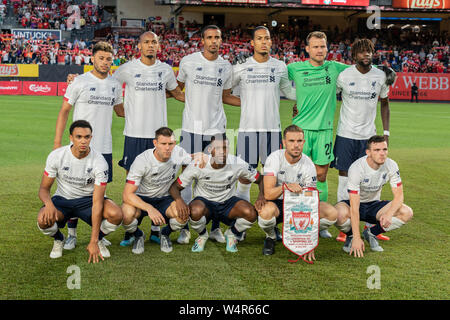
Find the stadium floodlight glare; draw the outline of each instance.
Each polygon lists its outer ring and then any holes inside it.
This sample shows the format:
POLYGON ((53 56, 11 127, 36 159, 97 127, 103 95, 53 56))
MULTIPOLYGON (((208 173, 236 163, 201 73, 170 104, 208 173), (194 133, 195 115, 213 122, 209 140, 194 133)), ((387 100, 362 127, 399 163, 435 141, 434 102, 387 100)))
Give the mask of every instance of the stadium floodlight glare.
POLYGON ((407 24, 401 27, 402 30, 409 27, 410 25, 411 24, 407 24))
POLYGON ((394 24, 391 24, 387 26, 388 29, 394 26, 394 24))

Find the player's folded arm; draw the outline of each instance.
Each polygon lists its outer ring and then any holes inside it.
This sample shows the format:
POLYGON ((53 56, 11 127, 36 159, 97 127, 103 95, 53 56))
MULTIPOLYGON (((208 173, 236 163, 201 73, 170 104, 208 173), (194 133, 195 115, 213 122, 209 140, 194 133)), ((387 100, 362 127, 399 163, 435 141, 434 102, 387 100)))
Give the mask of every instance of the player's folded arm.
POLYGON ((273 175, 267 174, 265 174, 263 178, 265 180, 263 181, 264 187, 264 196, 266 200, 275 200, 279 198, 282 194, 282 186, 276 186, 277 182, 277 177, 273 175))

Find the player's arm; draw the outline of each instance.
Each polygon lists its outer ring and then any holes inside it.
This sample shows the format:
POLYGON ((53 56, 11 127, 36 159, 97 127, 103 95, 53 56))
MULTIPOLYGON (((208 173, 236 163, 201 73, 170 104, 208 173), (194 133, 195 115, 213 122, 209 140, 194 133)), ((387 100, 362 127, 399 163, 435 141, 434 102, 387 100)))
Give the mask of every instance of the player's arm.
POLYGON ((125 114, 124 107, 123 103, 119 103, 121 104, 118 104, 114 106, 114 110, 117 116, 120 117, 125 117, 125 114))
POLYGON ((42 178, 38 194, 39 198, 44 204, 43 215, 43 221, 48 225, 52 224, 56 221, 57 217, 57 210, 54 205, 51 199, 50 191, 55 179, 48 176, 45 171, 42 178))
POLYGON ((185 102, 185 95, 180 86, 178 86, 173 90, 168 90, 168 91, 172 97, 173 97, 177 100, 181 102, 185 102))
POLYGON ((349 192, 350 210, 351 218, 350 216, 353 236, 352 246, 350 252, 350 256, 353 252, 355 257, 363 257, 364 247, 364 243, 361 238, 360 231, 360 217, 359 213, 360 203, 360 197, 359 193, 355 192, 349 192))
POLYGON ((287 68, 280 78, 280 82, 279 87, 281 91, 286 98, 290 100, 296 101, 297 97, 296 96, 296 89, 293 87, 288 75, 287 68))
MULTIPOLYGON (((264 206, 266 202, 266 198, 264 196, 264 177, 260 174, 258 172, 258 178, 253 182, 257 184, 258 184, 259 189, 259 193, 254 205, 256 210, 260 211, 264 206)), ((243 184, 249 184, 252 182, 251 181, 241 178, 240 177, 239 182, 243 184)))
POLYGON ((56 149, 62 146, 62 138, 67 122, 70 111, 72 107, 72 106, 65 98, 62 105, 57 118, 53 149, 56 149))
POLYGON ((176 209, 179 215, 180 215, 180 219, 187 219, 189 216, 190 212, 189 208, 186 204, 181 196, 181 191, 184 189, 179 182, 179 178, 172 183, 172 184, 169 190, 169 194, 171 195, 174 200, 176 204, 176 209))
POLYGON ((401 207, 403 204, 404 199, 403 188, 401 184, 400 185, 396 187, 392 187, 393 199, 390 204, 389 210, 387 210, 384 214, 380 216, 379 220, 382 228, 388 228, 391 224, 394 213, 398 211, 401 207))
POLYGON ((155 225, 163 225, 165 222, 164 218, 158 210, 151 205, 142 200, 139 196, 136 195, 136 190, 137 192, 138 186, 131 183, 127 180, 123 193, 123 202, 141 210, 148 212, 149 217, 155 225))
POLYGON ((385 98, 381 98, 380 100, 381 108, 380 110, 383 128, 385 133, 384 136, 386 140, 387 143, 389 143, 388 139, 389 139, 390 116, 389 98, 387 97, 385 98))
POLYGON ((103 261, 104 259, 100 252, 98 245, 100 229, 101 221, 102 223, 103 213, 104 198, 106 187, 106 183, 98 185, 95 183, 94 187, 92 207, 92 218, 91 238, 89 243, 86 249, 89 253, 88 263, 92 262, 95 263, 99 262, 98 255, 103 261))
POLYGON ((264 175, 263 179, 264 195, 265 199, 268 200, 275 200, 279 198, 282 195, 283 191, 283 186, 276 186, 277 182, 277 177, 275 176, 268 175, 264 175))
POLYGON ((240 107, 241 105, 241 99, 238 97, 231 94, 231 89, 225 89, 224 91, 223 89, 222 99, 223 103, 234 106, 236 106, 240 107))
POLYGON ((183 91, 185 87, 185 83, 178 80, 177 81, 178 85, 181 91, 183 91))

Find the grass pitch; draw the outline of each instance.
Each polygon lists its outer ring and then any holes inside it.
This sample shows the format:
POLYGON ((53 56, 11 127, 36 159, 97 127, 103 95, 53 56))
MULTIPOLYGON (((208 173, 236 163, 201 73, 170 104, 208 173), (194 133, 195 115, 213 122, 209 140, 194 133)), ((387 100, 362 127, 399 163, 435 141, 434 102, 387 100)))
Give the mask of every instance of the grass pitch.
MULTIPOLYGON (((350 257, 341 250, 342 244, 332 239, 321 239, 316 252, 317 260, 313 266, 302 262, 289 263, 295 256, 278 242, 275 255, 266 257, 261 254, 264 235, 256 223, 249 231, 246 240, 238 246, 239 252, 235 254, 226 252, 225 245, 209 241, 203 253, 195 254, 190 251, 196 234, 193 230, 190 245, 176 244, 177 233, 173 234, 174 250, 169 254, 162 253, 157 245, 146 241, 144 254, 138 256, 131 253, 131 249, 118 246, 124 232, 122 228, 107 237, 113 244, 110 248, 112 257, 99 264, 88 266, 86 246, 89 242, 90 228, 80 220, 79 224, 77 249, 65 252, 62 258, 55 260, 49 258, 53 240, 40 234, 36 225, 36 217, 41 204, 37 194, 46 158, 53 145, 55 122, 62 101, 60 97, 0 96, 0 174, 2 181, 0 192, 0 299, 256 299, 448 299, 450 290, 449 253, 450 215, 450 129, 450 105, 427 103, 391 103, 391 121, 390 156, 399 164, 405 192, 405 202, 414 209, 414 219, 402 228, 389 233, 391 241, 382 243, 385 251, 377 254, 367 249, 363 260, 350 257), (67 284, 69 274, 66 269, 74 264, 80 268, 81 289, 69 290, 67 284), (372 273, 366 271, 373 265, 380 267, 381 289, 368 289, 367 282, 372 273)), ((123 150, 123 120, 115 117, 113 122, 114 180, 107 188, 107 195, 120 205, 126 172, 117 165, 123 150)), ((168 106, 169 126, 174 129, 181 127, 183 105, 171 99, 168 106)), ((229 128, 238 128, 240 108, 225 106, 229 128)), ((329 201, 334 204, 336 196, 337 170, 329 169, 329 201)), ((283 128, 290 123, 292 102, 282 101, 281 111, 283 128)), ((150 229, 149 219, 144 219, 143 229, 148 236, 150 229)), ((392 199, 388 185, 383 192, 383 198, 392 199)), ((257 187, 252 186, 252 199, 256 199, 257 187)), ((331 228, 331 233, 336 237, 338 230, 331 228)), ((379 118, 376 123, 381 131, 381 122, 379 118)), ((67 129, 64 140, 68 142, 67 129)))

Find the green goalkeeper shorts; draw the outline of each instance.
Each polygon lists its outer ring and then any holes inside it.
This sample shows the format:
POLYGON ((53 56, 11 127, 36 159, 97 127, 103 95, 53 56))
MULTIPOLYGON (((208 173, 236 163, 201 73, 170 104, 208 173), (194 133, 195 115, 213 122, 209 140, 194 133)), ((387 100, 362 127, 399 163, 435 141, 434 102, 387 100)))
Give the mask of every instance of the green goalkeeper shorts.
POLYGON ((333 149, 333 129, 325 130, 305 130, 304 128, 305 144, 304 142, 303 153, 312 159, 313 163, 317 165, 325 165, 329 163, 334 160, 333 149))

